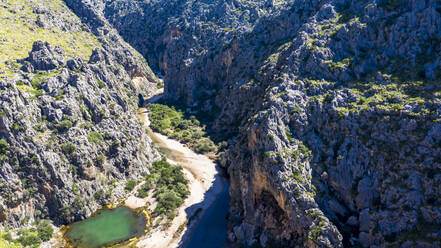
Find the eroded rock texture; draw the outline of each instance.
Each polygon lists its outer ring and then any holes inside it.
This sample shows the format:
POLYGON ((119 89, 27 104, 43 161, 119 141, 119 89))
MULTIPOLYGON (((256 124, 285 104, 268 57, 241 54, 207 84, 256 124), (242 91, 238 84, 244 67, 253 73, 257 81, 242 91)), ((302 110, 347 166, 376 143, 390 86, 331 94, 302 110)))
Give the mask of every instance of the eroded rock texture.
POLYGON ((102 13, 118 30, 122 36, 142 53, 157 71, 165 74, 166 97, 185 105, 190 110, 195 110, 209 121, 214 132, 229 140, 230 147, 221 160, 231 176, 230 240, 247 245, 294 247, 393 246, 440 246, 439 170, 440 166, 440 44, 441 32, 440 3, 436 1, 343 1, 216 1, 212 3, 187 1, 121 1, 103 4, 102 13))
MULTIPOLYGON (((156 79, 140 55, 123 41, 114 30, 105 24, 99 29, 91 30, 78 20, 63 28, 65 32, 76 32, 82 30, 99 39, 99 46, 93 50, 89 60, 68 56, 63 49, 47 42, 35 41, 27 58, 17 61, 16 68, 22 68, 9 75, 1 73, 0 86, 0 196, 1 223, 9 227, 22 227, 32 223, 36 219, 50 218, 59 224, 69 223, 89 216, 100 207, 113 200, 124 197, 124 186, 127 179, 138 178, 148 173, 148 169, 153 160, 158 159, 158 154, 152 150, 152 144, 137 116, 138 94, 147 95, 156 89, 156 79)), ((56 16, 53 5, 45 8, 37 3, 23 8, 32 8, 42 26, 58 25, 51 18, 63 21, 64 16, 56 16)))
POLYGON ((138 1, 66 0, 67 4, 96 32, 105 34, 113 28, 146 58, 156 72, 164 75, 166 99, 180 103, 190 111, 195 111, 211 127, 213 134, 229 141, 229 147, 221 159, 231 178, 231 197, 229 240, 247 246, 280 247, 439 247, 441 218, 440 200, 441 160, 441 91, 439 82, 441 75, 441 4, 435 0, 356 0, 224 1, 138 1))

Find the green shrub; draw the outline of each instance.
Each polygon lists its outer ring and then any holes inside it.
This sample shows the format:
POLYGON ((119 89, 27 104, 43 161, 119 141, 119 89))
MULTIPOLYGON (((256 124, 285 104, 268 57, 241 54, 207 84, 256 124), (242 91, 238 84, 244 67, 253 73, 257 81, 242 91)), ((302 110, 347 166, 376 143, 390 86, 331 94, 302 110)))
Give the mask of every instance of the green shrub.
POLYGON ((65 131, 69 129, 73 126, 72 122, 69 120, 64 120, 60 122, 56 127, 59 131, 65 131))
POLYGON ((96 161, 98 165, 103 165, 105 160, 105 156, 102 154, 101 154, 97 156, 96 161))
POLYGON ((94 195, 94 198, 97 200, 102 199, 105 195, 103 191, 101 190, 97 191, 94 195))
POLYGON ((173 210, 179 207, 183 202, 184 201, 182 197, 176 192, 172 190, 168 189, 161 193, 157 195, 158 204, 157 205, 155 209, 155 213, 159 214, 166 213, 170 214, 170 210, 173 210))
POLYGON ((22 131, 26 129, 17 122, 14 122, 12 125, 12 129, 16 131, 22 131))
POLYGON ((59 101, 63 99, 64 95, 64 90, 58 90, 58 96, 55 97, 56 100, 59 101))
POLYGON ((185 198, 189 193, 187 185, 188 182, 185 178, 181 167, 168 163, 164 158, 163 160, 154 162, 151 168, 151 173, 148 178, 148 179, 138 192, 141 197, 145 197, 152 186, 154 186, 154 197, 157 199, 158 203, 154 211, 155 214, 160 215, 165 214, 169 219, 173 219, 175 215, 175 210, 183 203, 185 198))
POLYGON ((104 82, 100 80, 97 81, 99 88, 104 88, 105 86, 104 82))
POLYGON ((3 239, 7 241, 12 242, 13 240, 12 236, 10 232, 7 232, 3 234, 2 237, 3 239))
POLYGON ((0 140, 0 154, 5 154, 9 148, 9 145, 7 141, 5 141, 7 140, 3 138, 1 139, 0 140))
POLYGON ((61 149, 66 156, 70 156, 74 154, 76 150, 76 146, 73 143, 69 142, 67 143, 65 143, 61 145, 61 149))
POLYGON ((196 146, 195 148, 194 146, 195 151, 199 153, 204 153, 213 152, 217 149, 211 141, 203 140, 199 142, 198 142, 196 146))
POLYGON ((159 89, 164 88, 164 83, 162 80, 158 82, 156 86, 158 90, 159 89))
POLYGON ((133 190, 138 183, 138 181, 136 180, 131 180, 127 181, 125 186, 125 190, 130 192, 131 191, 133 190))
POLYGON ((89 133, 87 137, 88 141, 97 145, 102 141, 104 140, 103 136, 100 133, 96 132, 93 132, 89 133))
POLYGON ((38 224, 37 229, 38 237, 43 241, 47 241, 51 239, 54 231, 53 228, 49 222, 50 221, 43 221, 38 224))
POLYGON ((152 186, 150 182, 148 182, 148 181, 144 183, 138 190, 138 196, 142 198, 147 197, 148 195, 148 193, 152 186))
POLYGON ((36 248, 40 246, 41 242, 40 238, 37 235, 37 234, 28 230, 26 230, 24 231, 20 233, 19 232, 20 236, 17 240, 19 243, 26 247, 27 246, 29 246, 33 248, 36 248))
POLYGON ((303 143, 304 142, 300 142, 298 146, 298 149, 302 155, 303 154, 305 157, 309 157, 311 154, 311 150, 308 149, 303 143))
POLYGON ((165 133, 167 129, 172 129, 176 127, 182 121, 183 117, 183 113, 179 111, 172 107, 172 108, 165 105, 157 104, 151 104, 149 105, 151 125, 150 125, 152 129, 161 133, 165 133))
POLYGON ((286 133, 287 138, 290 143, 294 142, 294 137, 293 139, 292 134, 289 128, 290 127, 286 127, 285 131, 286 133))
POLYGON ((74 184, 73 186, 72 184, 72 191, 75 195, 79 190, 79 187, 78 186, 74 184))
POLYGON ((291 114, 301 114, 302 112, 302 108, 300 106, 296 105, 296 108, 295 106, 291 112, 291 114))
POLYGON ((294 179, 298 182, 303 182, 304 180, 302 175, 301 172, 297 171, 298 170, 293 169, 293 175, 294 179))

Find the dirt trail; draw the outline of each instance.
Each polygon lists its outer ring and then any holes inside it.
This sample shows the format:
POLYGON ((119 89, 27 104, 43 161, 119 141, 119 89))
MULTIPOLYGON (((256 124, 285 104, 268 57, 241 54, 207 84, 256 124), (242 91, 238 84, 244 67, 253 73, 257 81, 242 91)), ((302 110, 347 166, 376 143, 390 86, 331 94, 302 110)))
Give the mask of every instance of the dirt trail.
MULTIPOLYGON (((140 108, 138 114, 146 129, 152 139, 162 152, 166 153, 168 162, 174 164, 180 164, 183 168, 184 173, 189 182, 189 189, 191 193, 178 210, 178 214, 167 229, 163 231, 160 227, 152 230, 137 243, 137 247, 162 248, 177 247, 187 229, 195 227, 198 221, 212 204, 225 187, 226 181, 219 173, 214 162, 204 155, 197 154, 182 144, 163 135, 153 132, 149 127, 148 113, 146 109, 140 108), (176 234, 180 226, 185 224, 188 219, 197 212, 199 212, 197 220, 191 222, 180 234, 176 234)), ((145 204, 145 200, 131 196, 126 200, 126 205, 132 205, 132 207, 138 207, 145 204)))

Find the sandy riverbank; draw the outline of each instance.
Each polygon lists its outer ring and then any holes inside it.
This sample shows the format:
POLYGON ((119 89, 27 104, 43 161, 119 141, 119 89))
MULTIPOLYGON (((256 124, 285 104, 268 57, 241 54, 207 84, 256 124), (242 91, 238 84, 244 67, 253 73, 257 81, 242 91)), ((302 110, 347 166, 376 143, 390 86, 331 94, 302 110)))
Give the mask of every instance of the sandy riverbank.
MULTIPOLYGON (((184 173, 189 182, 189 186, 190 194, 181 207, 177 210, 178 214, 169 227, 165 231, 158 227, 152 230, 137 243, 137 247, 161 248, 178 247, 182 237, 188 228, 194 228, 199 220, 216 199, 225 187, 226 181, 219 173, 214 162, 204 155, 197 154, 182 144, 163 135, 150 131, 147 109, 139 109, 139 118, 144 124, 151 137, 157 146, 167 154, 169 163, 180 164, 183 168, 184 173), (182 225, 197 211, 199 211, 198 218, 190 223, 179 235, 175 235, 181 225, 182 225)), ((125 201, 126 205, 134 208, 146 205, 146 199, 141 199, 132 195, 125 201)))

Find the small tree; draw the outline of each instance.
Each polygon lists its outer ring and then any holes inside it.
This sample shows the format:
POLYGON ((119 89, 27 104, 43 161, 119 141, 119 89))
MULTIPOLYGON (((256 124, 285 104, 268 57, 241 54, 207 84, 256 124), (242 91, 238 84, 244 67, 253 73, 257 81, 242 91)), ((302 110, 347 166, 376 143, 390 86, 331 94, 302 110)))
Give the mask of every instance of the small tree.
POLYGON ((70 142, 66 143, 65 143, 61 145, 61 148, 63 152, 66 156, 71 156, 75 152, 76 148, 74 144, 70 142))
POLYGON ((136 180, 130 180, 126 183, 125 190, 130 192, 131 191, 133 190, 138 183, 136 180))
POLYGON ((66 131, 72 127, 73 125, 71 121, 69 120, 64 120, 60 122, 56 127, 58 130, 59 131, 66 131))
POLYGON ((2 154, 7 153, 5 152, 9 149, 9 145, 5 139, 0 139, 0 154, 2 154))
POLYGON ((54 231, 53 228, 49 222, 50 221, 44 221, 40 222, 37 227, 38 237, 43 241, 47 241, 51 239, 54 231))

